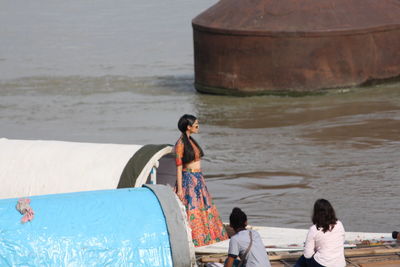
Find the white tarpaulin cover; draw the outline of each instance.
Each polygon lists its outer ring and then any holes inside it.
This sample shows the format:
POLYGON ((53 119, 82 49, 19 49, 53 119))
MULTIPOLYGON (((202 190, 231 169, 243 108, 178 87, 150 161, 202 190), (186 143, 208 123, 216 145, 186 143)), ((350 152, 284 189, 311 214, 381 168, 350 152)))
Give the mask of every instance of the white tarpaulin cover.
POLYGON ((13 140, 0 138, 0 198, 7 198, 47 194, 106 189, 112 189, 117 187, 122 172, 129 159, 143 146, 139 145, 103 144, 54 141, 22 140, 13 140))

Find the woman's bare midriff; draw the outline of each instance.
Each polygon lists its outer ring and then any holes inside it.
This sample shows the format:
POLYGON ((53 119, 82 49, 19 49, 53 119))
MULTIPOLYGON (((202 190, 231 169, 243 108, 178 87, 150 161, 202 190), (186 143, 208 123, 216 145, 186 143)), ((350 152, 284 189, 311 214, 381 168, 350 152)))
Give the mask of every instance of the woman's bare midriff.
POLYGON ((201 162, 200 160, 198 161, 194 161, 187 164, 185 164, 183 165, 183 169, 193 169, 200 170, 201 168, 201 162))

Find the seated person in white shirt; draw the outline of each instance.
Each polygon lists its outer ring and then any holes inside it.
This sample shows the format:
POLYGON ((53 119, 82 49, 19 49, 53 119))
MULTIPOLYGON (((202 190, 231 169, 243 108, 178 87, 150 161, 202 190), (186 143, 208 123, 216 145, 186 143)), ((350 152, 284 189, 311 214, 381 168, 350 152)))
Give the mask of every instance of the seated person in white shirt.
POLYGON ((345 267, 346 265, 344 254, 345 231, 343 225, 336 217, 335 212, 331 204, 326 199, 318 199, 314 205, 312 220, 313 224, 310 228, 304 246, 304 253, 295 264, 295 267, 345 267))
POLYGON ((247 217, 245 213, 239 208, 235 207, 230 215, 230 226, 234 229, 235 233, 230 240, 228 253, 228 257, 225 263, 224 267, 246 266, 247 267, 271 267, 266 250, 262 241, 261 237, 257 231, 251 230, 246 230, 247 222, 247 217), (239 256, 241 261, 235 259, 239 256))

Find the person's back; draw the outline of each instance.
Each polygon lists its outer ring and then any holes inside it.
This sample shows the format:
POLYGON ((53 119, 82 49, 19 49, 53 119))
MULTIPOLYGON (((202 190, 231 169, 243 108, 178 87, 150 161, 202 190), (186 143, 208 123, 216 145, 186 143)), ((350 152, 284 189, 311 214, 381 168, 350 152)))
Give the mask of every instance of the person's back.
POLYGON ((262 241, 261 237, 257 231, 251 230, 246 230, 247 222, 247 215, 239 208, 235 207, 232 211, 230 218, 230 225, 236 233, 231 237, 229 244, 228 257, 225 263, 224 267, 229 267, 238 266, 239 262, 236 257, 240 258, 242 263, 246 264, 242 266, 251 267, 271 267, 266 250, 262 241))
POLYGON ((304 247, 304 253, 296 262, 295 267, 346 267, 344 252, 345 231, 342 223, 337 218, 334 210, 331 204, 326 199, 318 199, 314 204, 314 208, 312 218, 313 225, 310 228, 308 232, 304 247))
POLYGON ((310 242, 315 242, 315 248, 308 248, 306 243, 304 254, 305 258, 310 258, 314 255, 315 260, 322 265, 327 266, 345 266, 344 248, 345 232, 344 228, 339 219, 333 229, 324 233, 321 229, 317 230, 316 226, 314 225, 310 228, 309 235, 306 240, 310 242))
POLYGON ((250 231, 252 236, 252 244, 250 249, 246 257, 246 267, 269 267, 271 266, 263 243, 261 237, 257 231, 251 230, 242 230, 232 236, 230 241, 228 254, 238 256, 243 260, 245 260, 243 257, 250 244, 250 231))

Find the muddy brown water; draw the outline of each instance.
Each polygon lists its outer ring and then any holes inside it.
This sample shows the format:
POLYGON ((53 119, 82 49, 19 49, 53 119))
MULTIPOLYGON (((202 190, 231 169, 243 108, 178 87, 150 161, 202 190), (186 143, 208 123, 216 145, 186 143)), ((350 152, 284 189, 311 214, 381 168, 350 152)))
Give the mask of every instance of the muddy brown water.
POLYGON ((309 226, 312 206, 316 198, 325 198, 331 201, 348 231, 388 232, 399 230, 400 152, 400 83, 394 83, 356 89, 344 88, 325 95, 298 97, 263 96, 243 98, 197 94, 193 88, 193 59, 190 20, 214 1, 161 2, 135 1, 97 1, 96 6, 80 1, 70 1, 56 4, 51 1, 41 0, 36 2, 18 1, 6 2, 0 12, 0 24, 8 27, 0 27, 0 96, 0 137, 19 139, 40 139, 133 144, 174 143, 178 137, 177 120, 184 113, 196 114, 200 121, 200 132, 197 139, 205 151, 203 168, 207 184, 225 222, 234 206, 240 207, 249 215, 249 224, 305 228, 309 226), (152 14, 158 19, 150 19, 147 14, 152 14))

